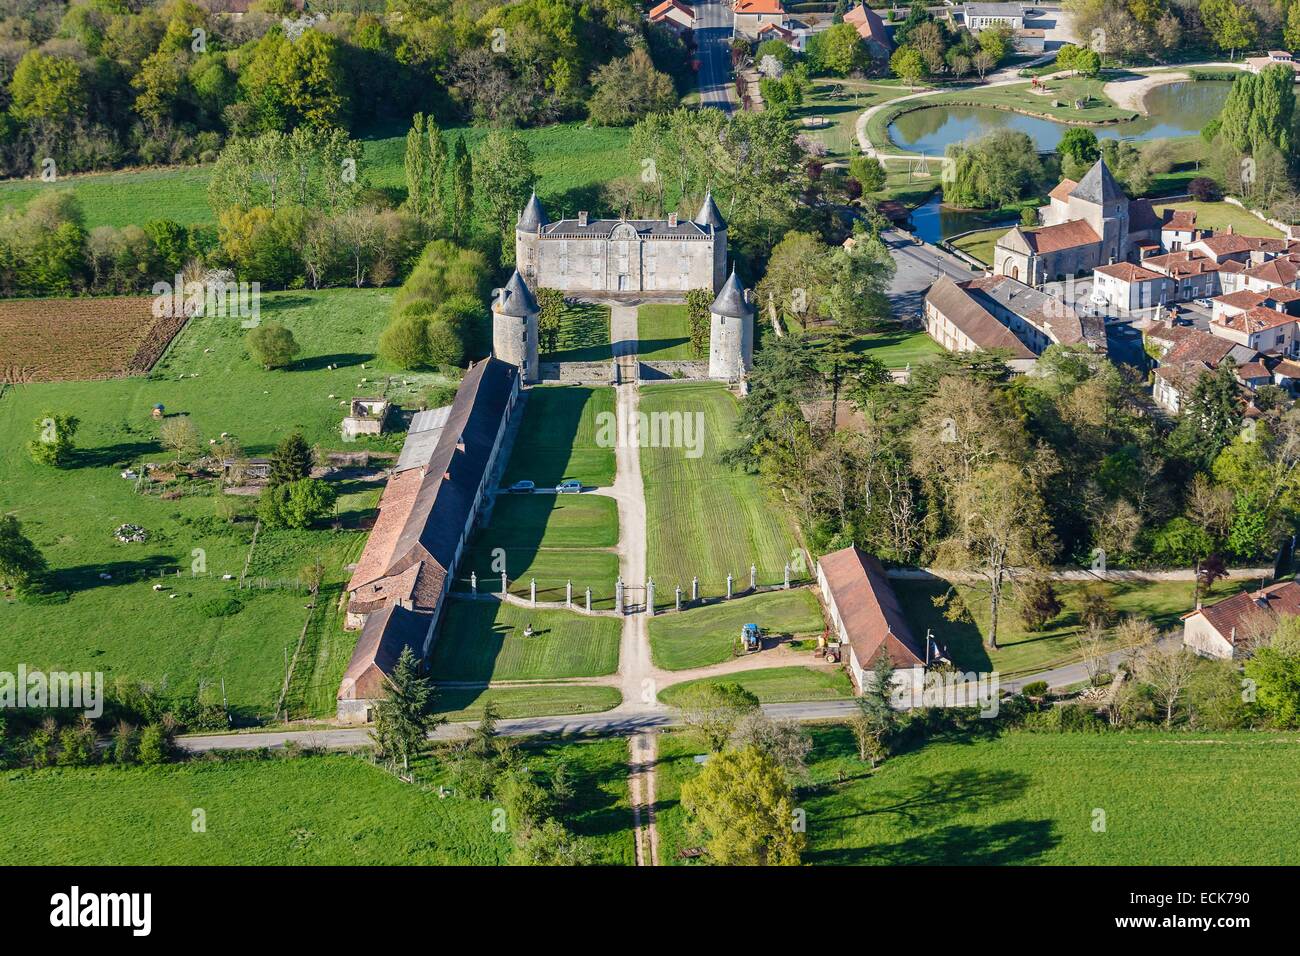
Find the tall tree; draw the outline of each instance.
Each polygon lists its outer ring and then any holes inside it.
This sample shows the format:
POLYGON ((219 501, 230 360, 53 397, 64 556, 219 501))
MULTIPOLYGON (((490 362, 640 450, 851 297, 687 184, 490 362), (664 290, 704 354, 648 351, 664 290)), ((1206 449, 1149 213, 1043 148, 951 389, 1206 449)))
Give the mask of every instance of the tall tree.
POLYGON ((409 770, 411 757, 419 755, 427 746, 427 736, 430 730, 444 722, 446 718, 434 713, 436 694, 431 680, 421 674, 419 662, 409 645, 403 648, 392 674, 387 678, 387 694, 376 704, 374 717, 375 727, 371 734, 382 756, 401 759, 404 770, 409 770))
POLYGON ((271 456, 270 469, 268 483, 272 485, 289 483, 310 477, 314 456, 312 450, 301 433, 296 431, 281 440, 271 456))
POLYGON ((532 150, 519 134, 493 129, 476 152, 472 170, 474 195, 484 208, 490 222, 502 240, 502 264, 511 264, 514 260, 514 226, 537 181, 532 150))
POLYGON ((751 746, 743 749, 713 754, 699 774, 682 785, 681 801, 693 833, 703 840, 708 857, 716 864, 749 866, 798 865, 807 838, 797 826, 793 791, 785 772, 772 757, 751 746))
POLYGON ((0 583, 13 587, 22 594, 38 585, 47 569, 46 560, 34 543, 25 535, 18 519, 13 515, 0 515, 0 583))
POLYGON ((465 143, 463 135, 458 135, 452 150, 451 163, 451 179, 447 212, 447 229, 452 238, 458 242, 463 241, 471 232, 474 204, 474 186, 473 163, 465 143))

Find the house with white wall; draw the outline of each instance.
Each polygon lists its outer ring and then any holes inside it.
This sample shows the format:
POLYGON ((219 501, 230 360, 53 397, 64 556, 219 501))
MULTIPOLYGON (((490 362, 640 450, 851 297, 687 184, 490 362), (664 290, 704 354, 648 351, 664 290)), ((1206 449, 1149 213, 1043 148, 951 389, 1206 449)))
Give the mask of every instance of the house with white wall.
POLYGON ((1275 628, 1279 617, 1300 615, 1300 583, 1291 580, 1273 584, 1252 592, 1242 592, 1210 605, 1200 606, 1183 616, 1184 632, 1183 645, 1201 656, 1220 659, 1237 659, 1250 654, 1252 641, 1275 628))

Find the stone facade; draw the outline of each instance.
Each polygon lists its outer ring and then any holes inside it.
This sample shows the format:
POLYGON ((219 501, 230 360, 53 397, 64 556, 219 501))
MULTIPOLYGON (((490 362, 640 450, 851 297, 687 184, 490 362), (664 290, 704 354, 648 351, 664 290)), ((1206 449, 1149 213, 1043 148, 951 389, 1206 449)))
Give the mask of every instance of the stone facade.
POLYGON ((516 264, 525 281, 534 288, 555 288, 567 293, 625 293, 678 291, 706 288, 716 292, 726 277, 727 249, 726 224, 709 194, 694 220, 679 219, 675 214, 660 220, 589 219, 584 211, 577 218, 550 222, 535 194, 523 211, 516 226, 516 264))
POLYGON ((528 383, 538 382, 540 375, 539 350, 539 306, 517 269, 504 288, 495 290, 492 308, 493 338, 493 354, 497 358, 520 369, 523 382, 528 383))

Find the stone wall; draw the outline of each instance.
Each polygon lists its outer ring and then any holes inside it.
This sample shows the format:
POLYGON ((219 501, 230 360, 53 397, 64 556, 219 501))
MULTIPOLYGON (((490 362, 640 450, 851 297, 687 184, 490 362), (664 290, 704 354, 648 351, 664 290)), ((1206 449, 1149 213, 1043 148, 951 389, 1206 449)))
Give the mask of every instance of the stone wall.
POLYGON ((638 377, 643 381, 656 381, 672 379, 709 379, 709 363, 705 359, 696 361, 643 361, 639 363, 638 377))
POLYGON ((608 361, 596 362, 542 362, 539 367, 541 382, 557 382, 573 384, 586 384, 605 385, 614 384, 615 364, 612 358, 608 361))

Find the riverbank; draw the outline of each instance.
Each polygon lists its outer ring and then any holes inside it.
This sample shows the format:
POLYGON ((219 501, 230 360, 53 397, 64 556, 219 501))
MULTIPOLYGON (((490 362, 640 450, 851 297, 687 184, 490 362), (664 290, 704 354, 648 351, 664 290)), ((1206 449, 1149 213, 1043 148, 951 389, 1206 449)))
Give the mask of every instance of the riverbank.
MULTIPOLYGON (((1118 107, 1136 112, 1143 116, 1150 116, 1146 103, 1146 97, 1152 90, 1167 84, 1195 79, 1195 69, 1188 68, 1172 69, 1161 67, 1136 69, 1127 72, 1135 75, 1105 83, 1102 93, 1118 107)), ((1211 63, 1195 65, 1197 69, 1228 69, 1243 70, 1247 69, 1244 63, 1211 63)))

